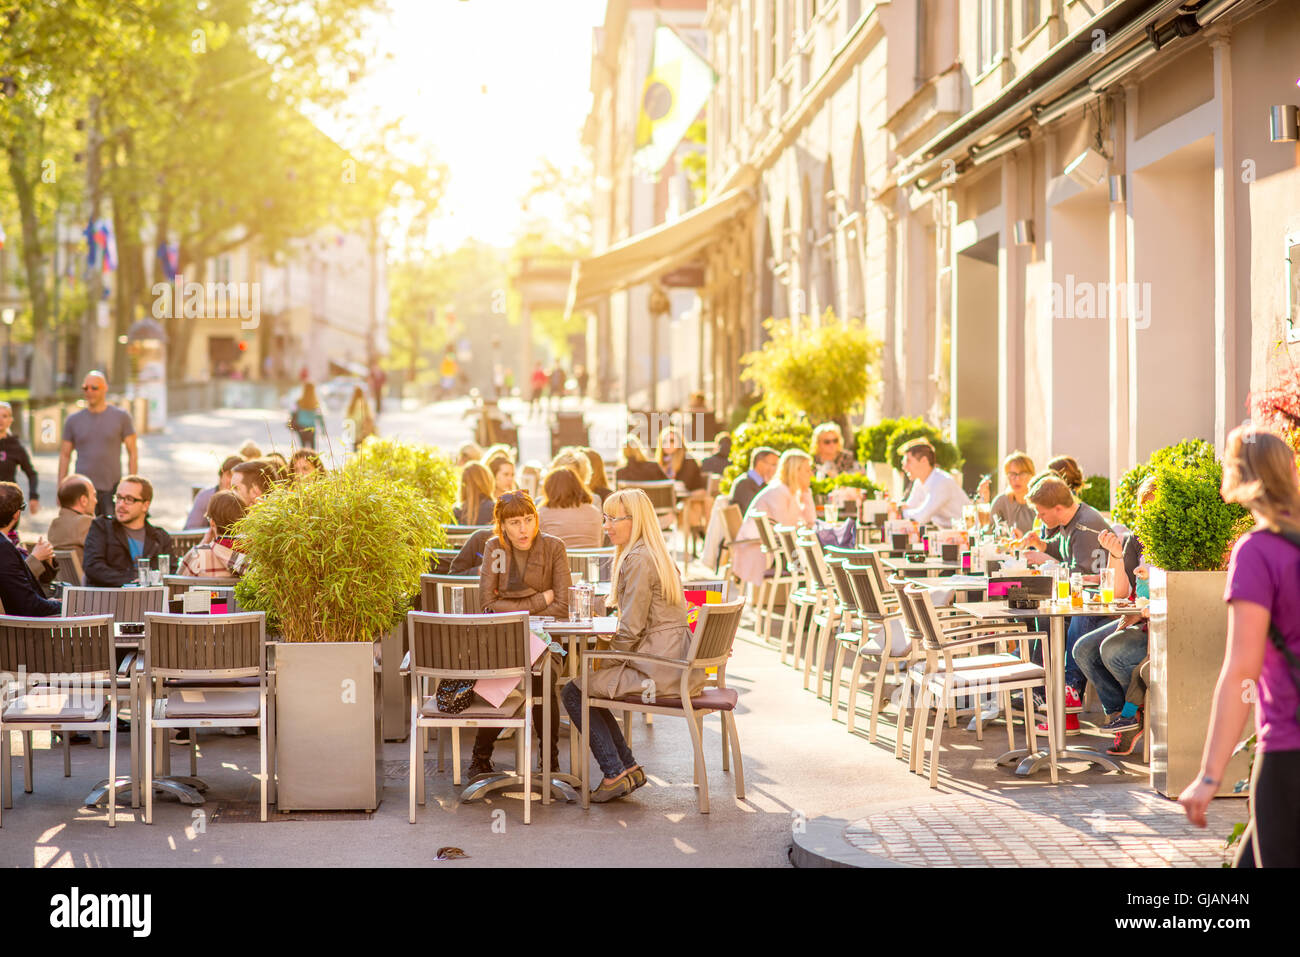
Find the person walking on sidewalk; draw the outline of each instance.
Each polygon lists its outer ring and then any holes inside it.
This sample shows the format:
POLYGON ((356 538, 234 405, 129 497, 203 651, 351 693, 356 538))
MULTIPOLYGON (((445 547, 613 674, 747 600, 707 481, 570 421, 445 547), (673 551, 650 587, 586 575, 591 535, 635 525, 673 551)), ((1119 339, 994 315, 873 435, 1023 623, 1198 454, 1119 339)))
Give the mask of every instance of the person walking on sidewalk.
POLYGON ((317 428, 324 429, 324 420, 313 382, 305 382, 300 397, 290 415, 289 428, 297 434, 302 448, 315 450, 317 428))
POLYGON ((76 450, 76 472, 90 478, 97 492, 97 515, 108 515, 114 493, 122 475, 121 451, 124 445, 127 452, 127 473, 136 474, 138 467, 138 449, 137 438, 131 414, 107 403, 107 377, 100 371, 91 371, 86 375, 82 386, 86 407, 68 416, 63 428, 57 482, 59 486, 71 471, 71 455, 76 450))
POLYGON ((7 402, 0 402, 0 482, 14 482, 19 468, 27 475, 29 490, 27 502, 29 514, 36 514, 39 509, 39 498, 38 475, 33 465, 28 451, 17 437, 10 432, 14 417, 11 405, 7 402))
POLYGON ((537 361, 531 374, 530 381, 530 394, 529 411, 530 417, 536 414, 546 389, 549 380, 541 361, 537 361))
POLYGON ((1235 863, 1239 867, 1300 867, 1300 481, 1293 452, 1277 434, 1243 425, 1228 434, 1223 464, 1222 498, 1248 507, 1256 522, 1255 528, 1236 542, 1231 554, 1225 598, 1229 609, 1226 653, 1217 684, 1199 775, 1178 797, 1191 824, 1205 828, 1207 806, 1224 784, 1223 775, 1240 737, 1251 700, 1255 701, 1256 747, 1251 786, 1250 819, 1235 863))

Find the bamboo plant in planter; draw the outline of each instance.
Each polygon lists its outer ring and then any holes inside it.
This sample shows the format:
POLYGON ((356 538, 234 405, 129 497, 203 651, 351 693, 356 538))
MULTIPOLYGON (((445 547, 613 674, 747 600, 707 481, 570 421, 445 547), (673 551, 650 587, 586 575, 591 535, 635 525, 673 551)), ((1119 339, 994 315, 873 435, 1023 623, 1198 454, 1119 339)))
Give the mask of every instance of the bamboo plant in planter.
POLYGON ((406 484, 353 465, 343 470, 275 490, 254 506, 236 528, 246 544, 249 571, 236 589, 242 607, 265 611, 282 641, 276 648, 278 809, 375 809, 382 794, 382 754, 376 650, 379 639, 401 621, 427 567, 426 551, 441 531, 438 511, 425 495, 406 484))
MULTIPOLYGON (((1150 569, 1150 678, 1147 700, 1147 732, 1152 735, 1151 786, 1164 795, 1174 798, 1197 775, 1208 727, 1215 686, 1226 646, 1225 559, 1232 542, 1249 525, 1249 515, 1241 506, 1224 502, 1219 493, 1223 468, 1213 457, 1176 461, 1158 451, 1145 469, 1156 476, 1154 499, 1135 511, 1134 525, 1150 569)), ((1232 783, 1245 774, 1245 757, 1238 756, 1225 774, 1223 794, 1232 794, 1232 783)))

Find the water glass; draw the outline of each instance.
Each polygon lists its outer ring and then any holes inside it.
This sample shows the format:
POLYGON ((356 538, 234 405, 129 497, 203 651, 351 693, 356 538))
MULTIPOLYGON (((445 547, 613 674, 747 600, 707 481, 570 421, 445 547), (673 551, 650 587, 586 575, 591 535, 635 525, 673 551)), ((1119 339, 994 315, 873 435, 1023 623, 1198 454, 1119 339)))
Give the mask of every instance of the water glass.
POLYGON ((571 585, 568 604, 569 618, 569 622, 577 622, 582 620, 582 579, 575 579, 571 585))
POLYGON ((161 576, 165 576, 170 575, 171 563, 171 556, 168 554, 162 554, 157 557, 157 568, 161 576))
POLYGON ((137 571, 137 581, 139 585, 143 587, 149 585, 149 576, 150 568, 148 559, 137 559, 136 565, 137 571))
POLYGON ((159 569, 151 569, 148 573, 148 577, 149 585, 154 586, 159 586, 163 584, 163 572, 159 569))
POLYGON ((464 614, 464 586, 451 586, 451 614, 464 614))
POLYGON ((593 583, 593 584, 601 580, 600 562, 600 558, 596 556, 588 556, 586 564, 587 568, 587 580, 593 583))

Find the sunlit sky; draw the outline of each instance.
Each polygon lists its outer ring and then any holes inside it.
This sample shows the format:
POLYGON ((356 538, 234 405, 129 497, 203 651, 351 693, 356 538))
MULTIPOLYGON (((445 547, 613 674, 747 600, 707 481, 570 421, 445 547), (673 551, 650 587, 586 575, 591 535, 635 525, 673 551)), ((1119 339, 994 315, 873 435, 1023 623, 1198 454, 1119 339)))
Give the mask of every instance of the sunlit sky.
POLYGON ((546 157, 565 167, 581 157, 580 132, 589 108, 592 27, 602 24, 606 0, 390 0, 393 13, 377 31, 382 51, 394 57, 375 66, 366 80, 358 84, 350 105, 351 110, 379 109, 386 118, 401 117, 405 130, 432 144, 449 170, 449 184, 431 238, 435 245, 450 250, 471 236, 500 246, 511 243, 520 218, 519 203, 530 182, 530 173, 546 157))

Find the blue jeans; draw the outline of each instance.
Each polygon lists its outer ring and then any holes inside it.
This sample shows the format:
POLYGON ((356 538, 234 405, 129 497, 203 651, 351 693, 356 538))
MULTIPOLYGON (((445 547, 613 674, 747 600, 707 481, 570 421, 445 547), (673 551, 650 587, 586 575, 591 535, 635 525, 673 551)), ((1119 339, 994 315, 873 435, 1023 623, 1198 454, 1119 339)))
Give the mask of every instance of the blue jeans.
MULTIPOLYGON (((611 711, 605 708, 593 707, 588 710, 592 720, 589 736, 590 748, 606 778, 613 779, 635 766, 636 762, 627 745, 618 721, 611 711)), ((561 699, 575 727, 581 732, 582 706, 582 691, 576 682, 570 682, 561 690, 561 699)))
POLYGON ((1118 630, 1118 622, 1109 622, 1104 626, 1082 635, 1074 645, 1074 656, 1080 670, 1093 682, 1102 705, 1107 714, 1117 714, 1124 707, 1127 692, 1134 670, 1147 655, 1147 629, 1140 625, 1118 630))
POLYGON ((1075 689, 1081 698, 1088 682, 1084 672, 1079 666, 1075 650, 1076 643, 1086 634, 1113 623, 1113 619, 1097 616, 1075 616, 1068 618, 1064 644, 1066 655, 1064 681, 1066 685, 1075 689))

